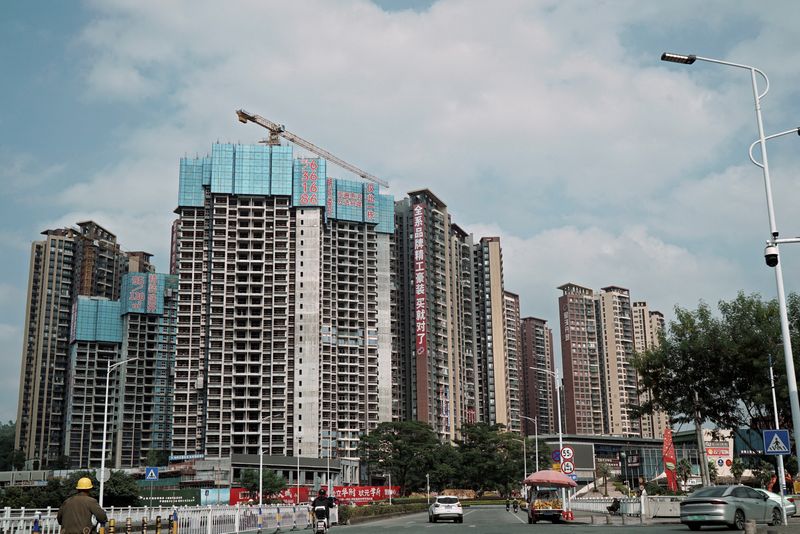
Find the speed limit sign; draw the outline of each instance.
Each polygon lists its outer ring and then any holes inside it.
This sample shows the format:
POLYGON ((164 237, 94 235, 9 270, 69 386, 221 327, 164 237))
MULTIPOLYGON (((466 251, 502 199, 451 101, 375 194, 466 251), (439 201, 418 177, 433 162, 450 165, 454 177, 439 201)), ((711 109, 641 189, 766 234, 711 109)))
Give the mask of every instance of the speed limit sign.
POLYGON ((561 450, 561 456, 563 460, 572 460, 574 456, 574 451, 572 447, 568 446, 564 446, 561 450))
POLYGON ((561 465, 561 469, 563 473, 568 475, 573 473, 575 468, 573 462, 569 461, 563 461, 561 465))

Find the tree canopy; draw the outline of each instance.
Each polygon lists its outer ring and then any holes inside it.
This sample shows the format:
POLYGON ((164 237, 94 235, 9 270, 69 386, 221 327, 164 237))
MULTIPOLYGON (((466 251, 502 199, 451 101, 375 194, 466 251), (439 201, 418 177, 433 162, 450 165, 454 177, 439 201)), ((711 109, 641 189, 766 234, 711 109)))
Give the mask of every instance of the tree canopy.
MULTIPOLYGON (((524 475, 523 443, 520 435, 505 431, 504 425, 468 424, 461 427, 461 439, 454 444, 440 442, 437 435, 429 425, 414 421, 381 423, 375 430, 361 440, 362 457, 368 464, 371 473, 379 475, 391 473, 392 483, 400 486, 403 496, 415 491, 424 491, 426 487, 426 473, 430 478, 431 490, 438 491, 449 488, 473 489, 479 494, 489 491, 498 491, 505 494, 520 486, 524 475)), ((534 440, 526 440, 526 446, 528 474, 536 469, 534 440)), ((538 465, 551 454, 549 448, 540 442, 538 465)))
MULTIPOLYGON (((758 294, 748 295, 740 293, 731 302, 719 301, 717 315, 702 301, 694 311, 676 307, 675 317, 661 337, 659 346, 637 355, 634 362, 640 377, 640 392, 647 394, 639 410, 642 414, 663 411, 669 414, 673 422, 711 422, 720 428, 736 430, 742 427, 770 428, 774 425, 768 361, 772 355, 781 428, 792 428, 777 301, 763 301, 758 294)), ((796 340, 800 319, 800 299, 794 293, 787 298, 793 345, 799 348, 796 340)), ((799 362, 795 352, 795 366, 799 362)))

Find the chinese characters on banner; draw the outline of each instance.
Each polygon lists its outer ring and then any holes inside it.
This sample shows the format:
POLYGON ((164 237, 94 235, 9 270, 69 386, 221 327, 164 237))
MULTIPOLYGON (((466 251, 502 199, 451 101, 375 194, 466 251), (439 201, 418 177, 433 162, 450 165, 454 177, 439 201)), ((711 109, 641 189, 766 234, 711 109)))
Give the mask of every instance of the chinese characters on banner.
POLYGON ((362 207, 362 194, 353 192, 341 191, 337 191, 337 205, 343 206, 362 207))
POLYGON ((372 183, 368 183, 364 185, 366 189, 365 200, 365 222, 375 222, 376 215, 375 206, 376 201, 375 194, 375 184, 372 183))
POLYGON ((666 428, 664 432, 662 453, 662 457, 664 465, 665 473, 667 477, 667 481, 668 489, 672 491, 678 491, 678 484, 676 470, 676 463, 677 461, 672 438, 672 432, 670 428, 666 428))
POLYGON ((148 313, 156 313, 158 310, 158 274, 148 274, 147 301, 147 305, 146 309, 148 313))
POLYGON ((144 312, 145 292, 145 275, 139 274, 130 276, 130 289, 128 295, 128 307, 131 312, 144 312))
MULTIPOLYGON (((388 487, 384 486, 333 486, 333 496, 337 498, 340 504, 350 504, 363 505, 378 501, 388 500, 390 493, 393 497, 399 495, 399 486, 388 487)), ((229 504, 233 505, 241 503, 257 502, 258 493, 250 494, 245 488, 231 488, 229 504)), ((285 504, 294 504, 298 502, 296 486, 290 486, 274 496, 264 495, 264 499, 272 498, 280 501, 285 504)), ((299 491, 299 503, 307 504, 316 496, 317 492, 306 486, 300 486, 299 491)))
POLYGON ((334 192, 333 179, 329 177, 326 180, 326 216, 331 218, 335 216, 334 205, 334 192))
POLYGON ((422 204, 416 204, 413 209, 414 249, 413 248, 414 260, 414 289, 415 293, 416 353, 418 357, 427 355, 427 340, 426 336, 427 330, 426 304, 425 267, 424 218, 424 212, 422 204))
POLYGON ((318 205, 318 173, 317 175, 318 164, 315 159, 301 159, 302 171, 302 191, 299 203, 301 205, 318 205))
POLYGON ((341 504, 348 504, 352 503, 358 505, 368 504, 377 501, 388 500, 390 493, 393 497, 399 495, 399 486, 335 486, 333 489, 333 496, 337 498, 341 504))

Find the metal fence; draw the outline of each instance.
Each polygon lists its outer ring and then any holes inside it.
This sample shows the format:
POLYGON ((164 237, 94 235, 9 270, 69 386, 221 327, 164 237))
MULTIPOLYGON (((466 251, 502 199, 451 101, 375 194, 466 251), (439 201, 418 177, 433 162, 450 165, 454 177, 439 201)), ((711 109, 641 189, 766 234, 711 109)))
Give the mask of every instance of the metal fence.
MULTIPOLYGON (((613 502, 613 498, 581 498, 570 500, 570 508, 574 511, 580 511, 607 514, 608 508, 613 502)), ((641 515, 641 501, 637 498, 621 498, 620 504, 619 515, 637 516, 641 515)))
MULTIPOLYGON (((312 523, 309 505, 240 506, 219 506, 164 508, 112 508, 106 510, 109 520, 106 526, 108 534, 112 525, 116 534, 144 533, 169 534, 171 526, 175 524, 178 534, 230 534, 251 531, 305 529, 312 523)), ((0 534, 29 534, 33 532, 44 534, 58 534, 60 529, 56 518, 58 510, 50 508, 39 510, 5 508, 0 516, 0 534)), ((330 510, 331 523, 337 523, 338 510, 334 508, 330 510)))
MULTIPOLYGON (((642 516, 646 519, 657 517, 680 517, 680 502, 686 497, 680 496, 644 496, 640 498, 621 498, 619 514, 627 516, 642 516)), ((608 508, 613 503, 613 498, 606 497, 602 498, 582 498, 570 500, 570 506, 572 510, 585 512, 607 514, 608 508)))

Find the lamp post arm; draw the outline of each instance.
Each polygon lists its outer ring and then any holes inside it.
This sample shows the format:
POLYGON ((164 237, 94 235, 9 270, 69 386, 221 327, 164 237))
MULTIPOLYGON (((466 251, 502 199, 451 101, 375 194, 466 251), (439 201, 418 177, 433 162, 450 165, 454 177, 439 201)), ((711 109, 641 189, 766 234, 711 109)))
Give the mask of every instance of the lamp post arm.
MULTIPOLYGON (((770 135, 765 137, 764 140, 765 141, 786 135, 794 133, 800 134, 800 126, 786 131, 770 135)), ((753 150, 755 146, 761 144, 761 139, 755 141, 750 145, 749 152, 749 156, 752 163, 759 167, 763 169, 764 165, 756 160, 753 155, 753 150)))
POLYGON ((750 70, 753 74, 758 73, 764 80, 766 85, 763 93, 756 93, 757 99, 763 98, 769 92, 769 80, 766 74, 759 69, 749 65, 741 64, 710 58, 698 56, 694 56, 696 60, 699 60, 728 66, 750 70))

